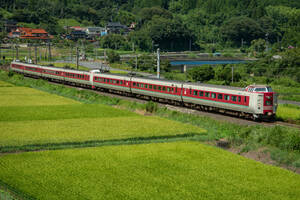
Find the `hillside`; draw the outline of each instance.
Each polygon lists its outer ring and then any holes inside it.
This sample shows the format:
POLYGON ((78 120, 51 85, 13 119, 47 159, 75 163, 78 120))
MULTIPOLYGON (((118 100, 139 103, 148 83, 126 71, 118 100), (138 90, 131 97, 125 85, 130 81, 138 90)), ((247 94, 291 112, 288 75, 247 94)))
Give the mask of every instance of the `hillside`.
POLYGON ((158 44, 162 49, 169 50, 175 50, 202 49, 215 44, 222 47, 231 46, 239 47, 244 45, 249 46, 252 40, 260 38, 266 39, 270 43, 279 43, 285 46, 291 45, 296 46, 300 44, 300 2, 297 0, 279 0, 275 1, 267 0, 247 0, 243 1, 235 0, 156 0, 149 1, 145 0, 117 0, 113 1, 105 0, 94 1, 90 0, 65 0, 61 1, 57 0, 17 0, 11 1, 5 0, 1 2, 0 15, 3 20, 13 20, 24 26, 31 27, 42 27, 54 35, 63 33, 66 31, 62 26, 72 26, 76 25, 89 26, 104 26, 110 21, 119 22, 128 26, 133 22, 137 23, 135 31, 129 34, 128 40, 136 44, 137 48, 148 51, 152 50, 153 46, 158 44))

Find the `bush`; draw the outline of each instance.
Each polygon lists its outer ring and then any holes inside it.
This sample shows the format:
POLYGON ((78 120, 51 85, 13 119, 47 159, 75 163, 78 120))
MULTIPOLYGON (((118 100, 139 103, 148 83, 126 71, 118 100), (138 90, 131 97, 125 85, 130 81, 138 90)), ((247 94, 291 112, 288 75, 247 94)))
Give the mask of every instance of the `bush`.
POLYGON ((201 82, 205 81, 209 81, 209 80, 214 78, 214 75, 215 73, 213 69, 210 65, 204 65, 200 67, 197 67, 193 68, 187 72, 188 77, 195 81, 201 81, 201 82))
POLYGON ((117 52, 113 51, 108 51, 107 55, 108 57, 108 61, 111 63, 119 62, 120 60, 120 56, 117 52))
POLYGON ((146 111, 150 113, 153 113, 157 111, 158 109, 158 105, 155 103, 151 101, 149 101, 146 105, 146 111))

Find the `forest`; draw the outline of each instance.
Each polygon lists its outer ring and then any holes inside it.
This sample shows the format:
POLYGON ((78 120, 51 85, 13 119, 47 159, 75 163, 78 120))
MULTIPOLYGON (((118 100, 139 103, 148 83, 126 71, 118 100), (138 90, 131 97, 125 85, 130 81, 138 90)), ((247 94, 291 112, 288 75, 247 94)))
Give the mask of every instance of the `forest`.
POLYGON ((216 49, 231 47, 237 48, 250 47, 253 40, 262 39, 271 44, 277 44, 277 47, 299 46, 300 42, 300 0, 195 0, 1 0, 0 9, 1 24, 5 20, 15 20, 19 25, 27 27, 40 27, 44 28, 53 35, 65 34, 66 30, 62 27, 75 25, 88 26, 100 26, 104 27, 108 22, 119 22, 128 26, 133 22, 137 23, 136 29, 127 36, 123 38, 125 42, 120 47, 124 49, 129 48, 128 45, 134 43, 139 50, 144 51, 152 51, 155 46, 159 46, 162 50, 169 51, 216 49))

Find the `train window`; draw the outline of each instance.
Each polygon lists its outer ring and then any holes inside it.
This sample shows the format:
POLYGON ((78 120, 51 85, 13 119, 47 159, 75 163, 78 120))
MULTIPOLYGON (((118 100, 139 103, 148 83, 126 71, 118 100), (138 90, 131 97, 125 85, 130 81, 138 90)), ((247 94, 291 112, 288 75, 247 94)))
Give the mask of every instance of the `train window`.
POLYGON ((192 89, 190 87, 189 92, 191 96, 192 94, 192 89))
POLYGON ((158 90, 161 91, 161 86, 158 86, 158 90))
POLYGON ((148 88, 148 86, 149 85, 145 84, 145 88, 148 88))
POLYGON ((120 81, 120 84, 123 85, 123 81, 120 81))
POLYGON ((171 92, 171 90, 168 86, 167 88, 167 92, 171 92))
POLYGON ((109 79, 106 79, 106 82, 109 83, 109 79))
POLYGON ((177 93, 177 86, 175 89, 175 93, 177 93))
POLYGON ((140 87, 143 88, 144 88, 144 84, 140 84, 140 87))
POLYGON ((113 81, 114 80, 110 79, 110 83, 113 83, 113 81))
POLYGON ((214 98, 216 98, 216 93, 211 93, 211 97, 214 98))
POLYGON ((166 91, 166 87, 162 87, 162 90, 165 91, 166 91))
POLYGON ((193 95, 197 96, 198 95, 198 91, 194 90, 193 93, 193 95))
POLYGON ((230 96, 228 95, 224 95, 224 99, 228 101, 230 100, 230 96))
POLYGON ((222 94, 218 94, 218 99, 223 99, 223 95, 222 94))
POLYGON ((244 100, 245 104, 247 101, 247 97, 245 95, 244 100))
POLYGON ((113 83, 116 84, 116 80, 113 80, 113 83))
POLYGON ((231 100, 235 102, 237 101, 237 96, 231 96, 231 100))
POLYGON ((200 97, 204 96, 204 92, 202 91, 200 91, 199 94, 199 96, 202 96, 200 97))
POLYGON ((155 84, 153 87, 154 90, 157 90, 155 89, 157 88, 155 84))
POLYGON ((239 96, 238 98, 238 102, 241 102, 241 97, 239 96))
POLYGON ((136 84, 137 83, 133 82, 133 86, 136 86, 136 84))
POLYGON ((152 85, 149 85, 149 89, 152 89, 152 85))
POLYGON ((172 94, 174 92, 174 88, 171 88, 172 94))
POLYGON ((135 85, 138 87, 140 87, 140 84, 138 83, 135 85))
POLYGON ((205 92, 205 97, 209 97, 209 92, 205 92))

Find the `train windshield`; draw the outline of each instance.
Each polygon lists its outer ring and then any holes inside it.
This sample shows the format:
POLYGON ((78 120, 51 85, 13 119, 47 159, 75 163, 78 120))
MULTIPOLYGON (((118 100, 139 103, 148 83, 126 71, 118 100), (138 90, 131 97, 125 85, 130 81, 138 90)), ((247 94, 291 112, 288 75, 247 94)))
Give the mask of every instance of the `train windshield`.
POLYGON ((255 88, 255 90, 253 91, 258 92, 267 92, 267 88, 255 88))

